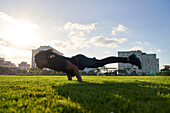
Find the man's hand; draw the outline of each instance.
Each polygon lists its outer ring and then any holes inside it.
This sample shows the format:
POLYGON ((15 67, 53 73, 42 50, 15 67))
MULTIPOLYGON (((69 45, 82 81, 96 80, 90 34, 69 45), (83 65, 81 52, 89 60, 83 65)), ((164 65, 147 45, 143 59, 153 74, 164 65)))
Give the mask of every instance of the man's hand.
POLYGON ((73 71, 79 82, 82 82, 82 80, 78 67, 70 62, 71 61, 67 61, 67 65, 66 69, 70 70, 74 70, 73 71))
POLYGON ((72 80, 72 77, 68 74, 67 73, 68 80, 72 80))

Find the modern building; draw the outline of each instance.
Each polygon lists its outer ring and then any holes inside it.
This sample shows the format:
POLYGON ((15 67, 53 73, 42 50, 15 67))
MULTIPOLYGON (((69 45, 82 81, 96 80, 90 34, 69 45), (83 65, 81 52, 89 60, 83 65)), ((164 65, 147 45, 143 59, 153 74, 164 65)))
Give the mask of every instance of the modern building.
POLYGON ((36 53, 37 53, 42 50, 54 49, 54 53, 55 52, 59 55, 63 55, 63 54, 50 46, 41 46, 37 49, 32 50, 32 57, 31 68, 35 68, 36 67, 35 58, 34 58, 36 53))
POLYGON ((141 74, 143 72, 149 74, 153 74, 155 72, 159 72, 159 60, 160 59, 156 58, 156 54, 150 54, 142 53, 142 51, 138 50, 136 51, 119 51, 118 53, 118 57, 127 57, 134 53, 141 61, 142 65, 142 69, 140 70, 139 71, 138 67, 132 65, 127 63, 118 63, 118 69, 125 69, 128 74, 131 74, 133 70, 134 71, 135 70, 137 74, 141 74))
POLYGON ((11 61, 5 61, 5 59, 4 58, 0 58, 0 67, 5 67, 12 68, 16 68, 16 66, 13 62, 12 64, 11 61))
POLYGON ((18 69, 22 70, 26 70, 29 71, 30 69, 30 64, 27 64, 27 62, 20 62, 22 63, 18 64, 18 69))

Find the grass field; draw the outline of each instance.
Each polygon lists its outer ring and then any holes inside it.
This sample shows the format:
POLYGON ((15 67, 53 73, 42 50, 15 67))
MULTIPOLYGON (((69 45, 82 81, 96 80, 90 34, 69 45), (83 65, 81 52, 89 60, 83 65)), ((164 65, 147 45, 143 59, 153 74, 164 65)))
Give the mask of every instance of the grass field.
POLYGON ((72 113, 77 112, 108 113, 134 113, 132 112, 141 113, 170 113, 170 77, 160 76, 145 77, 139 76, 120 77, 114 76, 82 76, 84 82, 80 83, 74 77, 73 81, 68 81, 66 76, 5 76, 1 75, 0 78, 0 112, 60 112, 64 113, 67 112, 72 113))

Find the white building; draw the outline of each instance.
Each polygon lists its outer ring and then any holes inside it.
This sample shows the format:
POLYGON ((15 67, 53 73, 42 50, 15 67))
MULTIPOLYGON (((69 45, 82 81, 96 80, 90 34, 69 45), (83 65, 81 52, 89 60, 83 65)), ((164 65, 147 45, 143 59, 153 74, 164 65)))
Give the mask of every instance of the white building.
POLYGON ((118 63, 118 69, 126 69, 127 73, 130 74, 131 74, 132 70, 135 70, 137 74, 141 74, 143 72, 149 74, 153 74, 155 72, 159 72, 159 60, 160 59, 156 58, 156 54, 150 54, 142 53, 142 51, 138 50, 136 51, 119 51, 118 53, 118 57, 127 57, 134 53, 141 61, 142 65, 142 69, 140 70, 139 71, 138 67, 130 65, 132 64, 126 63, 118 63))
MULTIPOLYGON (((32 57, 31 68, 35 68, 36 67, 35 58, 34 58, 36 53, 37 53, 42 50, 53 49, 51 46, 41 46, 37 49, 32 50, 32 57)), ((55 49, 54 50, 55 52, 60 55, 64 55, 55 49)))

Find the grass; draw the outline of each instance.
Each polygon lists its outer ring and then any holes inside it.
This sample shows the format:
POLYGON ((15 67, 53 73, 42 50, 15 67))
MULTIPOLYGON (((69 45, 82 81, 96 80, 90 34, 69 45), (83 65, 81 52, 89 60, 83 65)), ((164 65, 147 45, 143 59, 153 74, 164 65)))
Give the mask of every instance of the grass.
POLYGON ((66 76, 5 76, 1 75, 0 78, 0 112, 56 112, 63 113, 67 112, 72 113, 82 112, 95 113, 153 113, 166 113, 170 112, 170 77, 160 76, 144 77, 140 76, 131 76, 127 77, 121 76, 122 77, 114 76, 82 76, 84 82, 80 83, 74 77, 73 81, 68 81, 66 76))

